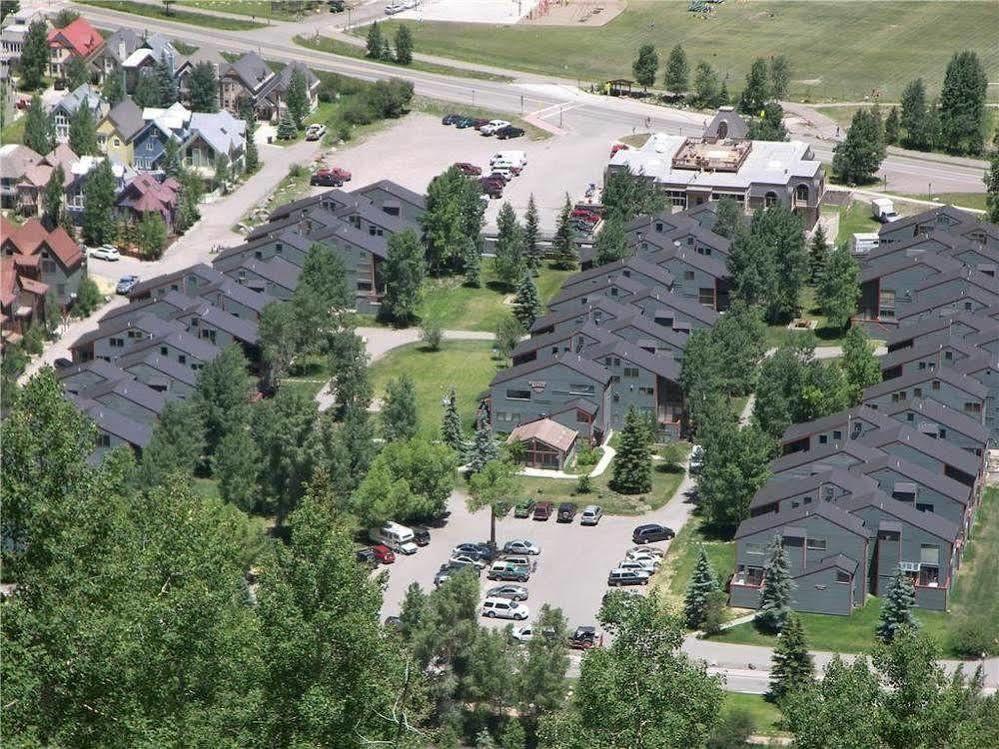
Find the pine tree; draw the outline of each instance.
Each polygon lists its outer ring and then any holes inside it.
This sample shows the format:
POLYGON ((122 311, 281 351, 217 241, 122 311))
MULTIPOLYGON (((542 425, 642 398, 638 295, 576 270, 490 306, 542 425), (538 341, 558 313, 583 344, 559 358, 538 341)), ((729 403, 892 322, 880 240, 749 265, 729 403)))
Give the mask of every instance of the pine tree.
POLYGON ((721 88, 718 97, 716 106, 725 106, 730 104, 731 98, 727 85, 727 80, 723 80, 721 88))
POLYGON ((765 567, 758 611, 754 619, 757 626, 765 632, 776 633, 782 631, 791 612, 790 604, 793 584, 791 580, 789 564, 779 535, 775 535, 769 547, 768 560, 765 567))
POLYGON ((277 136, 279 140, 289 140, 294 139, 297 135, 298 129, 289 111, 286 109, 279 121, 277 129, 277 136))
POLYGON ((514 716, 507 719, 499 738, 499 744, 502 749, 525 749, 526 745, 526 738, 525 731, 520 719, 514 716))
POLYGON ((905 147, 918 150, 928 150, 932 144, 929 131, 925 85, 920 77, 906 85, 901 98, 901 106, 900 123, 905 133, 902 142, 905 147))
POLYGON ((36 93, 32 97, 25 116, 25 125, 23 143, 40 155, 46 155, 53 149, 55 142, 54 127, 50 116, 44 111, 40 97, 36 93))
POLYGON ((677 96, 684 94, 689 89, 689 66, 686 55, 681 45, 677 44, 671 51, 665 67, 664 85, 667 91, 677 96))
POLYGON ((525 265, 523 253, 523 233, 514 210, 509 202, 504 202, 497 216, 497 237, 495 245, 495 270, 499 280, 512 289, 524 273, 525 265))
POLYGON ((164 53, 156 64, 155 71, 156 84, 159 91, 159 106, 164 107, 168 107, 177 102, 178 96, 178 90, 176 80, 173 74, 172 66, 165 53, 164 53))
POLYGON ((462 263, 465 277, 464 285, 474 288, 479 288, 481 285, 481 254, 479 248, 471 238, 465 237, 463 240, 462 263))
POLYGON ((302 65, 296 64, 292 72, 286 96, 286 107, 297 129, 301 128, 304 118, 308 115, 309 105, 306 76, 302 65))
POLYGON ((106 75, 101 92, 103 98, 113 107, 119 103, 124 99, 125 95, 124 85, 122 79, 122 75, 117 72, 113 72, 106 75))
POLYGON ((623 221, 616 211, 606 219, 596 240, 595 247, 596 252, 595 261, 596 265, 603 265, 626 258, 630 253, 627 237, 623 221))
POLYGON ((891 642, 901 629, 909 627, 915 628, 920 625, 914 617, 911 610, 915 606, 916 600, 914 586, 909 576, 899 568, 892 580, 883 601, 878 625, 875 630, 878 637, 885 642, 891 642))
POLYGON ((709 63, 703 61, 697 64, 694 80, 694 101, 699 105, 705 107, 717 107, 720 91, 720 83, 717 74, 709 63))
POLYGON ((441 431, 441 440, 461 456, 464 452, 465 447, 461 419, 457 409, 455 388, 453 386, 445 400, 441 431))
POLYGON ((159 107, 162 92, 160 86, 160 82, 155 70, 151 71, 147 69, 140 74, 137 81, 132 94, 133 101, 140 107, 159 107))
POLYGON ((414 386, 412 379, 406 374, 397 379, 390 380, 386 387, 386 398, 381 413, 383 436, 388 443, 407 440, 416 436, 419 430, 419 425, 414 386))
POLYGON ((834 173, 839 181, 849 184, 862 184, 871 181, 877 172, 884 157, 883 134, 880 119, 872 112, 862 109, 855 112, 845 139, 835 146, 832 167, 834 173))
POLYGON ((83 85, 90 83, 91 79, 90 69, 85 61, 81 57, 74 56, 69 59, 65 66, 65 76, 67 89, 72 91, 83 85))
POLYGON ((779 55, 770 60, 770 80, 773 98, 779 101, 787 99, 789 91, 790 79, 790 65, 787 59, 784 55, 779 55))
POLYGON ((246 124, 245 133, 245 154, 244 158, 245 168, 245 173, 250 174, 255 173, 259 167, 259 154, 258 147, 255 140, 256 124, 255 114, 252 106, 247 106, 245 113, 241 111, 241 116, 246 124))
POLYGON ((467 472, 469 476, 479 473, 488 462, 497 458, 499 454, 488 418, 480 418, 471 450, 471 455, 467 467, 467 472))
POLYGON ((982 150, 986 131, 986 98, 988 87, 988 77, 978 55, 971 50, 954 54, 947 67, 940 97, 940 136, 943 147, 953 153, 979 154, 982 150))
POLYGON ((529 199, 524 219, 523 242, 523 250, 526 264, 531 271, 536 273, 541 265, 542 259, 539 241, 540 230, 538 213, 534 197, 532 192, 529 199))
POLYGON ((792 612, 789 616, 773 651, 770 684, 770 694, 777 702, 787 694, 798 692, 813 680, 813 661, 808 649, 803 627, 799 616, 792 612))
POLYGON ((376 20, 369 27, 366 43, 366 53, 369 58, 376 59, 380 59, 383 53, 384 43, 382 37, 381 28, 376 20))
POLYGON ((529 330, 536 319, 540 316, 542 309, 537 288, 530 273, 525 273, 518 287, 513 305, 513 313, 525 330, 529 330))
POLYGON ((856 260, 847 245, 843 243, 827 255, 823 270, 820 275, 816 292, 816 299, 829 327, 843 329, 848 323, 857 310, 857 301, 860 297, 859 268, 856 260))
POLYGON ((88 245, 97 246, 113 242, 116 228, 113 211, 116 194, 116 181, 108 159, 103 159, 89 174, 84 187, 84 208, 82 222, 83 236, 88 245))
POLYGON ((895 145, 899 142, 901 126, 899 108, 894 105, 889 112, 888 116, 885 121, 885 141, 886 145, 895 145))
POLYGON ((651 435, 647 419, 631 405, 625 417, 625 424, 620 434, 620 443, 617 454, 613 462, 613 475, 610 484, 611 489, 622 494, 640 494, 650 492, 652 487, 651 444, 651 435))
POLYGON ((710 594, 721 589, 719 582, 714 570, 709 561, 704 547, 700 546, 697 562, 687 587, 684 604, 684 610, 687 626, 693 629, 699 628, 703 623, 708 604, 710 594))
POLYGON ((212 113, 218 111, 219 103, 218 83, 213 64, 206 62, 199 62, 192 69, 188 82, 190 105, 191 111, 212 113))
POLYGON ((572 203, 567 193, 565 203, 559 217, 558 223, 553 243, 553 266, 560 270, 574 270, 577 266, 579 258, 577 246, 575 242, 571 223, 572 203))
POLYGON ((740 97, 738 108, 741 113, 752 115, 757 115, 771 98, 768 64, 764 58, 757 58, 752 64, 751 69, 746 78, 746 84, 740 97))
POLYGON ((165 144, 162 160, 162 168, 165 174, 169 177, 180 178, 183 168, 180 142, 177 138, 169 137, 165 144))
POLYGON ((405 65, 411 64, 413 57, 413 38, 408 26, 404 24, 399 26, 395 38, 395 59, 398 64, 405 65))
POLYGON ((20 84, 23 89, 30 91, 34 91, 42 86, 49 57, 49 49, 47 39, 47 24, 45 20, 37 19, 30 23, 24 39, 20 60, 20 84))
POLYGON ((96 129, 96 124, 89 106, 84 102, 78 106, 71 119, 69 127, 69 145, 72 151, 79 156, 90 155, 97 155, 99 151, 96 129))
POLYGON ((54 230, 60 223, 64 209, 63 205, 65 174, 63 167, 60 163, 53 170, 42 194, 43 222, 48 230, 54 230))
POLYGON ((821 276, 829 249, 828 243, 823 225, 820 223, 816 228, 810 247, 810 275, 812 283, 816 283, 821 276))

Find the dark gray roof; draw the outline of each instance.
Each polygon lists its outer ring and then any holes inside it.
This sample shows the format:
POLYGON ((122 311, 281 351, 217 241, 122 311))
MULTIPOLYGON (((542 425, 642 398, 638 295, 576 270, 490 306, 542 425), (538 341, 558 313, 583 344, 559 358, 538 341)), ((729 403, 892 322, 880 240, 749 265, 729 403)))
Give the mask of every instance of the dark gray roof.
POLYGON ((296 288, 301 269, 293 264, 279 257, 275 257, 268 260, 257 260, 253 258, 228 258, 224 260, 216 260, 216 269, 226 273, 243 268, 254 273, 262 278, 292 291, 296 288))
POLYGON ((207 341, 193 336, 180 328, 164 335, 159 335, 135 345, 128 350, 129 355, 155 347, 157 348, 164 344, 168 344, 204 362, 212 361, 221 353, 221 349, 207 341))
POLYGON ((346 219, 353 216, 357 216, 392 233, 397 233, 409 228, 416 228, 413 223, 387 213, 380 209, 368 198, 362 195, 355 197, 351 193, 351 201, 345 205, 337 207, 333 213, 337 218, 346 219))
POLYGON ((793 478, 775 481, 769 481, 754 495, 750 505, 751 509, 772 504, 781 500, 806 493, 828 484, 833 484, 854 495, 872 491, 877 488, 876 482, 867 476, 855 474, 844 468, 838 468, 832 470, 814 474, 801 478, 793 478))
POLYGON ((198 289, 198 297, 213 301, 220 297, 227 297, 259 314, 269 304, 275 301, 275 298, 265 293, 254 291, 225 276, 223 281, 198 289))
POLYGON ((648 287, 639 281, 619 275, 613 277, 605 276, 601 278, 591 278, 589 282, 577 283, 569 286, 563 285, 562 289, 549 303, 549 308, 577 298, 593 294, 600 294, 611 287, 620 288, 632 296, 646 291, 648 287))
MULTIPOLYGON (((873 460, 884 454, 881 450, 862 444, 856 440, 833 442, 826 445, 821 445, 811 450, 792 453, 775 459, 771 465, 771 469, 774 474, 778 474, 814 463, 817 463, 839 453, 844 453, 861 462, 873 460)), ((828 467, 823 467, 811 472, 824 472, 831 469, 828 467)))
POLYGON ((663 249, 651 255, 648 260, 656 264, 661 265, 673 259, 677 259, 699 269, 717 279, 729 278, 730 274, 725 264, 711 257, 698 253, 691 247, 673 247, 663 249))
POLYGON ((572 410, 578 409, 582 410, 591 415, 595 415, 599 409, 599 405, 591 400, 583 398, 578 398, 568 402, 561 406, 557 406, 551 411, 549 415, 554 415, 572 410))
POLYGON ((161 275, 136 284, 132 289, 129 296, 133 298, 182 278, 188 275, 195 275, 210 282, 217 282, 223 280, 220 273, 204 263, 198 263, 179 270, 161 275))
POLYGON ((680 373, 680 366, 672 356, 659 356, 648 353, 636 343, 628 341, 613 334, 610 340, 585 351, 584 354, 597 361, 606 356, 611 354, 626 360, 639 367, 671 381, 678 382, 680 373))
POLYGON ((838 504, 822 502, 816 504, 803 505, 785 512, 777 513, 767 513, 742 520, 733 538, 737 539, 753 534, 791 524, 812 516, 821 517, 855 534, 866 538, 870 535, 868 530, 860 519, 851 515, 838 504))
POLYGON ((255 92, 265 84, 270 88, 276 80, 272 81, 269 80, 274 74, 264 60, 253 51, 244 54, 223 71, 223 75, 234 75, 249 89, 255 92))
POLYGON ((651 319, 639 313, 629 318, 616 319, 605 324, 606 329, 620 336, 618 331, 626 327, 632 327, 649 337, 661 342, 668 343, 682 350, 685 346, 690 336, 675 331, 662 325, 656 323, 651 319))
POLYGON ((118 366, 127 372, 133 367, 143 364, 164 374, 169 377, 192 387, 196 386, 198 374, 188 367, 168 357, 161 356, 155 347, 144 347, 143 350, 131 352, 117 360, 118 366))
POLYGON ((143 46, 144 42, 143 37, 133 29, 128 27, 121 27, 105 40, 104 54, 109 55, 120 64, 126 59, 136 50, 143 46))
POLYGON ((907 504, 894 499, 881 491, 877 491, 870 494, 851 498, 842 502, 840 506, 847 512, 853 513, 868 507, 875 507, 902 522, 921 529, 949 542, 953 542, 959 537, 960 527, 937 514, 917 510, 907 504))
POLYGON ((153 336, 166 334, 179 328, 177 323, 165 321, 147 312, 141 312, 135 316, 124 315, 116 318, 106 323, 100 324, 98 328, 83 335, 69 347, 75 349, 100 339, 131 329, 139 329, 153 336))
POLYGON ((782 436, 781 441, 785 443, 823 432, 846 424, 851 421, 860 420, 886 427, 892 426, 894 422, 889 417, 862 404, 851 409, 840 411, 815 420, 791 425, 785 431, 782 436))
POLYGON ((511 357, 516 358, 530 351, 536 351, 571 339, 580 334, 593 338, 598 341, 605 340, 614 335, 609 331, 596 325, 591 321, 586 321, 578 328, 572 331, 556 332, 524 339, 519 342, 512 352, 511 357))
POLYGON ((693 299, 673 293, 664 294, 654 290, 647 290, 624 300, 626 304, 638 306, 638 302, 648 299, 653 299, 657 301, 661 309, 670 309, 690 316, 711 326, 717 323, 720 315, 717 311, 700 303, 693 299))
POLYGON ((920 465, 896 456, 879 451, 883 454, 868 461, 851 466, 850 470, 859 474, 868 475, 877 471, 886 469, 891 470, 920 485, 925 486, 965 505, 969 504, 971 488, 966 485, 948 477, 942 473, 931 471, 920 465))
POLYGON ((635 308, 631 306, 626 306, 614 301, 608 297, 599 294, 583 308, 550 313, 536 320, 532 326, 531 331, 539 331, 551 326, 556 325, 582 315, 592 318, 593 311, 597 309, 611 315, 616 319, 629 319, 635 316, 635 308))
POLYGON ((605 384, 610 381, 611 375, 606 369, 585 356, 574 354, 569 354, 563 357, 557 357, 542 361, 534 361, 508 368, 497 373, 490 384, 492 386, 545 369, 562 365, 574 370, 598 382, 605 384))
MULTIPOLYGON (((624 275, 626 271, 633 271, 637 274, 651 278, 667 288, 672 286, 674 280, 672 274, 666 269, 635 256, 631 256, 625 259, 586 270, 570 276, 563 281, 562 291, 576 285, 603 279, 607 277, 618 278, 630 278, 624 275)), ((637 280, 633 274, 630 280, 637 280)))
POLYGON ((938 334, 942 331, 949 331, 956 322, 967 326, 979 333, 995 328, 995 323, 988 309, 975 312, 962 312, 956 315, 934 316, 921 320, 915 320, 900 326, 889 334, 886 344, 893 346, 909 340, 916 340, 922 337, 938 334))
POLYGON ((392 195, 401 201, 409 204, 422 211, 426 209, 426 200, 425 196, 402 186, 388 179, 383 179, 353 190, 351 194, 359 194, 364 195, 368 192, 376 189, 384 191, 392 195))
POLYGON ((955 387, 984 400, 987 396, 988 392, 987 388, 974 378, 959 372, 952 367, 940 367, 934 370, 914 370, 895 378, 881 382, 864 390, 862 396, 864 402, 896 391, 905 388, 934 380, 942 380, 955 387))
POLYGON ((707 138, 745 139, 748 135, 750 129, 744 119, 730 106, 720 108, 706 127, 703 135, 707 138), (724 122, 725 128, 725 134, 721 133, 721 126, 724 122))
POLYGON ((290 86, 292 76, 295 71, 301 71, 304 75, 307 87, 310 88, 319 83, 318 77, 313 73, 311 69, 301 62, 294 61, 284 66, 279 72, 278 71, 276 89, 284 91, 290 86))
POLYGON ((948 407, 933 399, 915 399, 891 405, 885 412, 893 417, 898 414, 911 412, 926 420, 942 425, 948 429, 959 433, 971 440, 984 445, 988 442, 989 431, 981 422, 976 420, 966 413, 948 407))
POLYGON ((914 286, 912 290, 918 300, 920 292, 930 289, 941 284, 956 280, 963 281, 967 284, 968 288, 976 287, 991 294, 999 294, 999 281, 995 278, 982 273, 975 269, 962 265, 957 261, 953 261, 952 266, 935 275, 928 277, 914 286))
POLYGON ((126 141, 130 141, 146 124, 142 116, 142 109, 131 100, 128 96, 121 101, 108 112, 107 117, 126 141))
POLYGON ((133 402, 157 414, 161 413, 166 404, 166 399, 158 392, 135 380, 134 376, 130 375, 115 381, 107 381, 96 384, 80 392, 79 397, 99 402, 100 398, 106 395, 113 394, 133 402))
POLYGON ((58 380, 61 381, 85 372, 93 373, 106 381, 112 381, 124 378, 128 376, 119 366, 110 363, 102 359, 95 359, 90 361, 61 370, 56 370, 55 375, 58 380))
POLYGON ((857 570, 858 562, 845 554, 839 553, 827 556, 821 559, 807 564, 804 570, 793 577, 798 578, 813 574, 823 570, 833 568, 842 570, 852 575, 857 570))
POLYGON ((253 321, 237 317, 217 307, 206 301, 197 300, 194 307, 179 313, 178 317, 187 314, 193 314, 212 326, 228 333, 238 340, 253 345, 259 343, 258 325, 253 321))
POLYGON ((999 293, 994 293, 979 285, 968 282, 963 288, 946 288, 946 296, 929 297, 911 304, 899 305, 898 314, 899 325, 905 325, 925 314, 952 304, 972 299, 987 307, 999 304, 999 293))
POLYGON ((892 426, 874 430, 860 437, 858 441, 865 445, 891 452, 887 446, 896 443, 904 444, 917 451, 973 476, 977 476, 981 471, 983 459, 953 445, 947 441, 931 438, 894 419, 890 419, 892 426))
POLYGON ((879 233, 897 232, 898 230, 912 226, 914 231, 918 225, 930 222, 935 222, 937 217, 942 215, 950 218, 959 223, 969 223, 977 221, 975 215, 961 210, 951 205, 947 205, 928 210, 912 216, 906 217, 885 225, 880 229, 879 233))
POLYGON ((868 282, 917 265, 925 265, 939 273, 958 269, 963 266, 958 260, 933 252, 927 252, 912 256, 903 256, 890 259, 886 262, 868 262, 861 270, 859 279, 860 283, 868 282))
POLYGON ((77 396, 70 396, 73 401, 81 411, 87 414, 94 422, 100 430, 123 440, 138 448, 143 448, 149 444, 152 434, 152 429, 147 425, 137 422, 102 404, 89 399, 77 396))
MULTIPOLYGON (((962 353, 969 358, 983 352, 977 346, 955 335, 946 334, 940 337, 917 340, 914 345, 896 350, 879 357, 878 362, 880 367, 883 372, 903 364, 941 352, 945 349, 953 349, 962 353)), ((944 364, 942 358, 940 362, 941 368, 944 364)))

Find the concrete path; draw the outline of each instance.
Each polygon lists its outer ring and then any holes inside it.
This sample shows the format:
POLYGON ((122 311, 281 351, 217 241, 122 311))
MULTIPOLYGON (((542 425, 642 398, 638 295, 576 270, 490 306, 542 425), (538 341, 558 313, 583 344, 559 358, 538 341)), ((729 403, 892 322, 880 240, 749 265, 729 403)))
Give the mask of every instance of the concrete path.
MULTIPOLYGON (((573 474, 558 470, 551 470, 526 467, 519 471, 519 475, 530 477, 572 480, 578 480, 581 474, 573 474)), ((599 461, 588 475, 591 479, 597 477, 603 474, 613 459, 616 455, 616 451, 608 443, 602 446, 603 451, 599 461)), ((612 432, 606 436, 609 441, 612 432)))

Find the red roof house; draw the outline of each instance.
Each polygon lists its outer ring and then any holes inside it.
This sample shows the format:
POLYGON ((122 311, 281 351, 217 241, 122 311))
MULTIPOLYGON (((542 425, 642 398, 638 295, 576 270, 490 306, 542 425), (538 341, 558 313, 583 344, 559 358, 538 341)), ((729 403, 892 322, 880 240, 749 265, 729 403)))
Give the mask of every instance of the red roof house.
POLYGON ((87 62, 104 48, 104 40, 100 33, 81 16, 68 25, 60 29, 51 29, 47 37, 50 50, 49 74, 55 77, 64 77, 66 63, 73 57, 79 57, 87 62))
MULTIPOLYGON (((38 218, 33 218, 18 228, 6 220, 2 222, 3 241, 0 245, 0 252, 7 268, 17 275, 17 288, 38 294, 43 298, 51 289, 62 307, 68 307, 75 297, 79 284, 86 272, 86 256, 74 239, 61 226, 49 232, 38 218)), ((5 289, 9 288, 10 280, 5 280, 5 289)))
POLYGON ((148 173, 140 173, 127 184, 116 202, 119 212, 129 216, 137 221, 141 220, 143 214, 152 211, 160 213, 168 227, 173 229, 181 186, 175 178, 168 177, 162 183, 148 173))

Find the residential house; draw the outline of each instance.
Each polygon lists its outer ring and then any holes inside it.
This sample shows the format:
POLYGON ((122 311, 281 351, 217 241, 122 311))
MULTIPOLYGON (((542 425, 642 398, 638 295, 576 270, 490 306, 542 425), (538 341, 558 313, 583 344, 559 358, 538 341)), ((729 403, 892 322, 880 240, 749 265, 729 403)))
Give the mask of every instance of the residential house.
POLYGON ((88 457, 88 463, 98 466, 107 453, 116 448, 126 446, 131 448, 139 458, 143 449, 150 443, 153 429, 147 424, 129 418, 115 410, 95 401, 71 394, 70 399, 78 409, 93 421, 98 431, 94 452, 88 457))
POLYGON ((951 367, 945 366, 936 369, 918 370, 882 382, 866 389, 862 396, 863 403, 879 410, 892 410, 899 404, 914 399, 931 398, 952 409, 966 414, 976 419, 982 419, 989 389, 978 380, 951 367))
POLYGON ((509 435, 506 441, 509 445, 518 444, 522 446, 518 461, 527 467, 557 470, 561 470, 571 463, 575 456, 579 436, 577 431, 549 418, 542 418, 534 421, 516 426, 509 435))
POLYGON ((30 24, 36 20, 47 22, 43 14, 36 12, 28 14, 19 12, 15 12, 5 19, 0 34, 0 65, 8 71, 13 63, 19 62, 28 30, 30 24))
POLYGON ((861 291, 855 323, 860 323, 873 335, 884 337, 884 332, 898 326, 898 316, 905 306, 915 300, 915 289, 926 280, 962 268, 960 261, 932 252, 923 252, 913 256, 902 255, 889 261, 866 265, 861 269, 860 280, 861 291))
POLYGON ((281 300, 289 300, 296 288, 301 269, 279 257, 274 257, 270 261, 217 259, 213 263, 213 268, 252 290, 260 293, 264 293, 281 300))
POLYGON ((731 279, 724 258, 720 259, 682 248, 674 248, 664 249, 649 255, 645 259, 668 270, 674 278, 672 294, 694 300, 706 307, 720 312, 728 309, 731 279))
POLYGON ((180 196, 181 186, 177 180, 168 176, 161 182, 149 173, 142 173, 137 175, 126 184, 117 198, 115 204, 118 214, 139 223, 147 213, 156 213, 162 217, 169 231, 174 231, 180 196))
POLYGON ((240 115, 243 101, 247 101, 253 108, 257 119, 261 121, 270 121, 276 119, 277 113, 274 102, 269 96, 278 84, 278 77, 258 54, 252 52, 248 52, 235 61, 223 67, 220 72, 219 85, 221 107, 227 110, 234 115, 240 115))
MULTIPOLYGON (((91 173, 101 162, 108 158, 104 156, 98 156, 85 155, 77 159, 71 166, 70 170, 71 182, 66 188, 66 207, 76 224, 82 223, 82 216, 85 208, 86 192, 85 187, 91 173)), ((125 185, 135 174, 135 170, 128 166, 109 161, 112 173, 115 179, 115 191, 117 195, 125 185)))
POLYGON ((933 399, 925 398, 900 402, 885 412, 888 416, 909 426, 925 436, 947 442, 976 456, 982 456, 989 442, 989 431, 982 421, 962 412, 953 409, 933 399))
POLYGON ((103 323, 96 329, 82 335, 69 347, 74 363, 83 363, 96 359, 114 363, 135 345, 153 338, 183 330, 178 323, 164 320, 152 314, 128 315, 103 323))
POLYGON ((22 277, 22 288, 26 279, 32 280, 26 287, 36 289, 40 294, 53 293, 59 305, 64 309, 71 305, 86 271, 86 258, 81 249, 61 226, 49 233, 37 218, 32 218, 19 228, 5 223, 2 244, 3 257, 12 257, 18 275, 22 277))
POLYGON ((168 401, 161 394, 134 379, 130 374, 116 381, 105 381, 83 390, 78 394, 81 399, 94 401, 134 421, 152 427, 168 401))
POLYGON ((842 468, 837 468, 825 472, 813 474, 799 478, 781 481, 769 481, 757 491, 750 503, 750 517, 771 513, 786 513, 803 506, 817 505, 822 502, 838 502, 845 498, 867 494, 877 489, 878 485, 874 479, 842 468))
POLYGON ((975 312, 981 309, 999 304, 999 280, 965 266, 931 276, 914 287, 912 302, 901 306, 899 313, 900 323, 929 316, 937 316, 963 312, 975 312))
POLYGON ((883 225, 879 231, 879 235, 882 245, 905 241, 913 238, 930 236, 935 232, 949 232, 960 226, 979 222, 975 215, 949 205, 936 208, 883 225))
POLYGON ((220 158, 225 158, 233 173, 242 172, 245 168, 246 123, 223 110, 215 113, 196 112, 192 114, 188 126, 190 134, 183 147, 183 157, 185 166, 207 177, 213 177, 220 158))
POLYGON ((556 313, 550 313, 536 319, 530 330, 532 337, 546 335, 557 332, 566 333, 574 331, 589 321, 595 325, 600 326, 610 321, 630 319, 635 316, 635 307, 618 303, 607 297, 600 295, 589 301, 586 309, 571 309, 556 313))
MULTIPOLYGON (((163 159, 165 155, 167 142, 172 139, 176 141, 179 147, 186 137, 186 130, 183 125, 191 118, 189 112, 177 128, 172 127, 174 120, 155 116, 149 117, 149 109, 143 111, 144 127, 133 137, 133 163, 136 169, 144 171, 151 171, 161 168, 163 159)), ((178 103, 171 107, 183 107, 178 103)))
POLYGON ((64 78, 66 74, 66 66, 70 59, 75 57, 89 63, 97 57, 105 46, 103 36, 82 16, 60 29, 50 29, 47 36, 49 51, 48 75, 54 78, 64 78))
POLYGON ((192 396, 197 386, 198 373, 174 359, 160 355, 158 347, 148 346, 122 357, 117 361, 122 370, 161 395, 169 402, 176 400, 185 400, 192 396))
MULTIPOLYGON (((122 76, 124 85, 124 71, 123 64, 131 54, 143 46, 145 42, 143 36, 133 29, 128 27, 121 27, 106 39, 104 47, 95 60, 95 66, 102 81, 113 75, 122 76)), ((125 91, 129 90, 126 85, 122 87, 125 91)))
POLYGON ((721 316, 712 307, 704 304, 697 300, 677 293, 661 294, 652 290, 647 290, 623 300, 629 305, 641 310, 642 314, 656 324, 680 332, 690 333, 697 330, 713 327, 721 316))
POLYGON ((146 126, 146 122, 143 118, 143 110, 130 97, 126 97, 113 107, 98 124, 97 131, 98 142, 101 149, 112 161, 130 165, 134 163, 134 139, 146 126))
POLYGON ((987 390, 982 416, 985 428, 989 430, 991 442, 999 445, 999 354, 982 350, 980 354, 959 362, 954 366, 957 371, 979 381, 987 390))
POLYGON ((904 348, 945 337, 968 338, 972 336, 988 336, 996 327, 996 319, 992 317, 999 314, 999 305, 992 310, 983 310, 977 313, 962 312, 957 314, 938 317, 929 317, 913 322, 890 333, 886 340, 888 354, 904 348))
POLYGON ((38 164, 43 160, 42 156, 26 146, 17 144, 5 144, 0 147, 0 207, 7 209, 16 209, 18 202, 18 185, 30 168, 38 164))
POLYGON ((36 321, 44 320, 44 303, 47 287, 28 276, 21 276, 15 264, 15 257, 4 254, 0 259, 0 332, 2 332, 2 348, 6 350, 7 345, 20 342, 28 327, 36 321))
POLYGON ((57 143, 67 143, 69 139, 70 124, 78 109, 82 106, 89 108, 94 124, 100 123, 110 109, 108 102, 104 100, 99 90, 88 83, 79 86, 73 91, 62 97, 55 105, 50 113, 54 127, 57 143))
POLYGON ((837 412, 809 422, 793 424, 784 431, 780 441, 780 449, 782 456, 797 452, 806 452, 815 447, 857 439, 870 432, 878 429, 889 428, 894 425, 890 417, 864 405, 860 405, 853 408, 837 412))
POLYGON ((79 364, 68 368, 55 371, 55 376, 66 393, 76 395, 95 386, 105 383, 128 379, 131 375, 114 364, 98 359, 79 364))
POLYGON ((129 295, 131 301, 139 301, 149 298, 161 298, 171 291, 179 291, 190 297, 200 296, 200 290, 225 280, 225 276, 202 262, 177 271, 160 275, 136 284, 132 289, 129 295))
POLYGON ((395 216, 414 224, 418 223, 426 209, 425 197, 390 180, 381 180, 353 190, 350 194, 362 196, 368 198, 375 206, 388 215, 395 216))
POLYGON ((513 350, 511 355, 514 366, 534 361, 551 359, 574 353, 579 354, 610 339, 614 334, 588 321, 574 331, 566 330, 535 336, 521 340, 513 350))
POLYGON ((981 458, 970 454, 946 442, 926 436, 901 422, 891 420, 894 426, 871 431, 858 438, 859 442, 868 446, 905 459, 910 462, 946 476, 966 485, 976 492, 983 473, 983 464, 981 458))
POLYGON ((63 172, 63 190, 67 192, 73 181, 73 167, 79 159, 67 144, 59 144, 37 164, 26 169, 24 175, 17 185, 17 211, 20 215, 29 217, 40 215, 44 207, 42 197, 55 169, 61 165, 63 172))
POLYGON ((216 50, 202 47, 189 56, 183 56, 178 58, 174 73, 178 86, 178 92, 179 100, 190 107, 190 76, 197 65, 206 63, 211 66, 218 82, 220 70, 228 64, 216 50))
POLYGON ((771 464, 772 481, 779 481, 804 478, 816 473, 822 473, 839 468, 849 469, 863 463, 872 461, 886 454, 884 451, 864 445, 858 440, 846 440, 842 442, 815 446, 811 450, 794 452, 778 457, 771 464))
POLYGON ((929 339, 919 339, 915 345, 893 351, 879 358, 883 382, 917 371, 933 371, 939 368, 953 366, 958 362, 979 354, 983 351, 963 338, 947 334, 929 339))
POLYGON ((171 41, 159 33, 154 33, 145 37, 141 46, 133 50, 120 64, 120 73, 124 78, 124 90, 129 94, 133 93, 141 77, 154 74, 158 65, 165 63, 173 76, 178 55, 171 41))
POLYGON ((559 313, 570 310, 585 310, 591 299, 603 295, 623 304, 627 304, 629 299, 640 294, 646 290, 646 286, 641 282, 622 276, 612 276, 606 275, 601 278, 595 278, 587 283, 579 283, 569 286, 563 286, 561 291, 549 302, 548 306, 552 313, 559 313))
POLYGON ((274 118, 279 119, 283 114, 287 107, 286 103, 294 72, 301 72, 305 80, 305 90, 308 110, 312 111, 317 106, 320 81, 308 66, 301 62, 293 61, 283 67, 275 76, 276 82, 265 95, 270 104, 274 118))
POLYGON ((662 294, 670 293, 673 287, 674 279, 667 269, 634 256, 628 258, 579 272, 565 279, 561 287, 563 293, 575 287, 593 288, 608 280, 623 278, 633 280, 639 283, 645 288, 657 291, 662 294))

